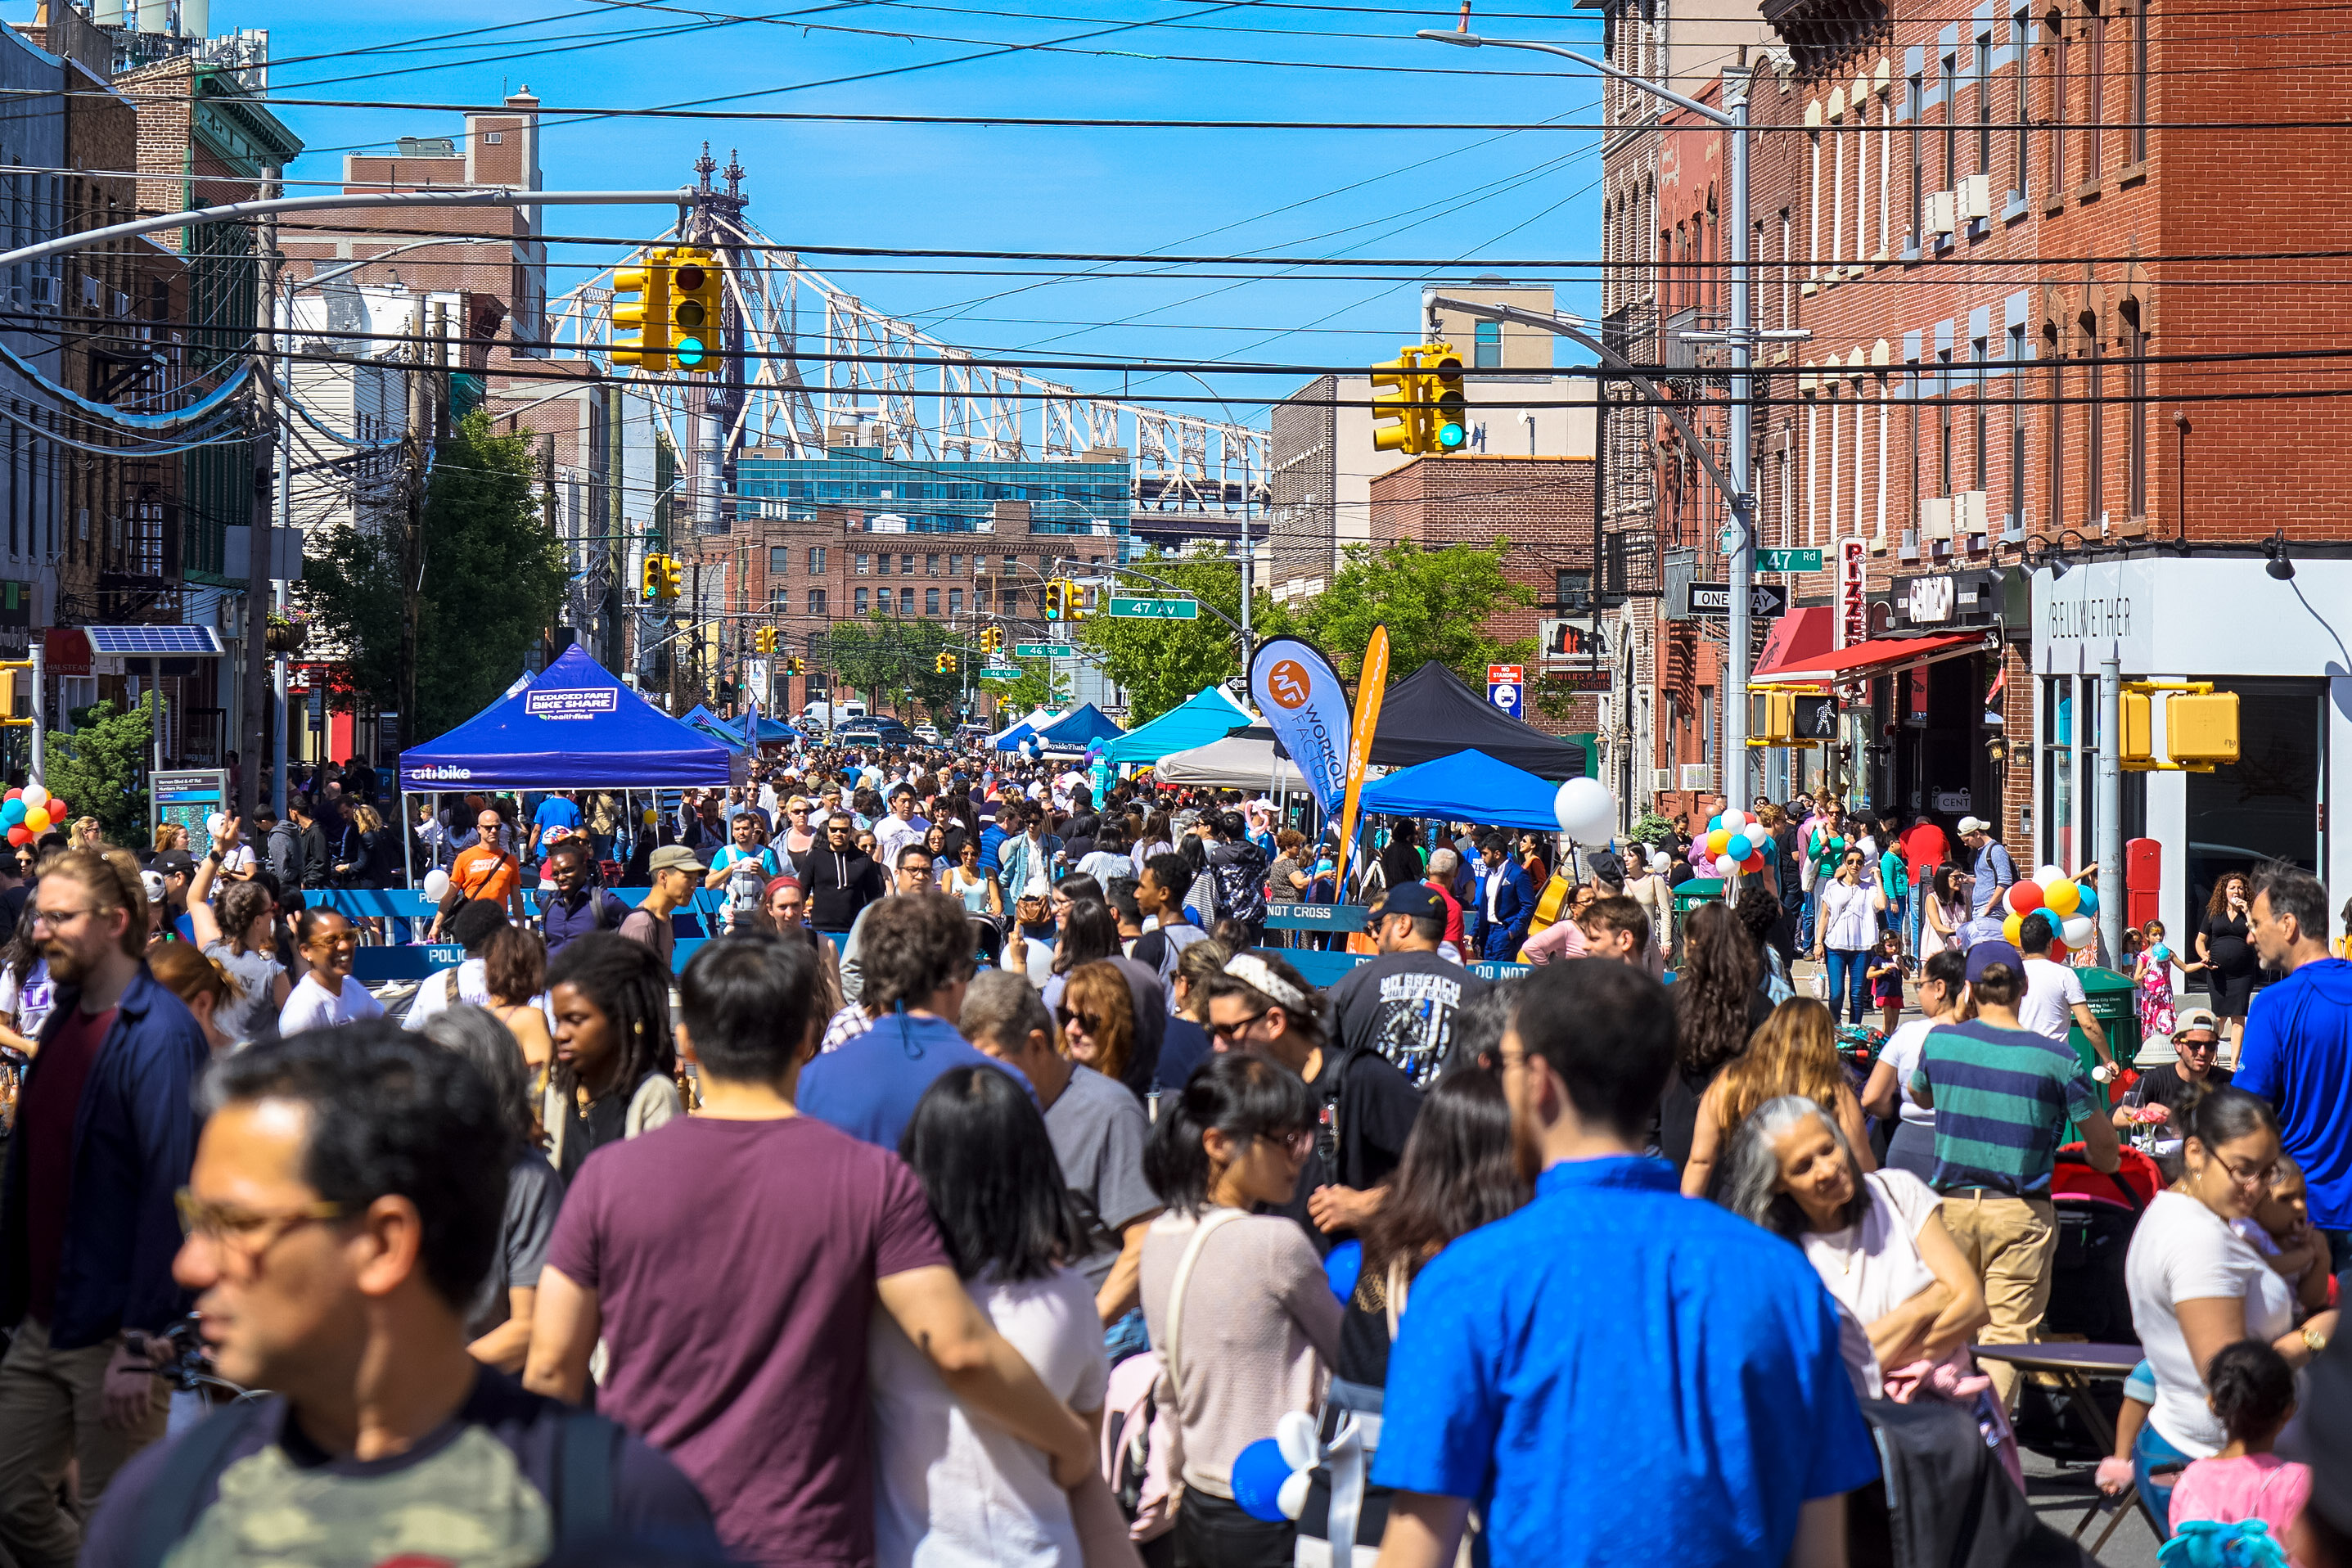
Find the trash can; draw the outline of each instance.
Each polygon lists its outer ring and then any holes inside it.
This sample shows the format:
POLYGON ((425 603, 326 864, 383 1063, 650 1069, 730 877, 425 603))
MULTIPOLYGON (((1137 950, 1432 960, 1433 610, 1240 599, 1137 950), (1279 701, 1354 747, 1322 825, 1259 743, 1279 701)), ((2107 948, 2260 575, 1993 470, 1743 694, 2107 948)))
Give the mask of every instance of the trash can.
POLYGON ((1691 911, 1705 903, 1720 900, 1724 893, 1725 884, 1723 879, 1703 879, 1694 878, 1671 889, 1670 897, 1675 945, 1678 950, 1682 943, 1682 931, 1691 911))
MULTIPOLYGON (((2085 1005, 2105 1031, 2113 1060, 2128 1068, 2137 1055, 2141 1042, 2134 984, 2128 975, 2105 968, 2088 966, 2076 971, 2085 994, 2085 1005)), ((2079 1025, 2071 1025, 2068 1038, 2087 1073, 2097 1065, 2098 1056, 2079 1025)), ((2106 1103, 2115 1103, 2115 1092, 2105 1093, 2106 1103)), ((2112 1090, 2113 1085, 2099 1087, 2112 1090)))

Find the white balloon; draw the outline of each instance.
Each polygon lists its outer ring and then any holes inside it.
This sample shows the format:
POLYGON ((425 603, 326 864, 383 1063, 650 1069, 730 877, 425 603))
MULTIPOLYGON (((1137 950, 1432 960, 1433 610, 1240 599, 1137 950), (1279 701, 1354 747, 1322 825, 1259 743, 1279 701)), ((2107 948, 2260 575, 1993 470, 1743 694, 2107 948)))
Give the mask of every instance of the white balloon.
POLYGON ((1722 826, 1728 832, 1737 833, 1742 830, 1751 819, 1743 812, 1736 809, 1729 809, 1720 814, 1722 826))
POLYGON ((2055 880, 2064 879, 2065 872, 2055 864, 2042 866, 2032 879, 2036 883, 2045 887, 2055 880))
POLYGON ((450 879, 446 870, 436 868, 427 873, 423 881, 422 890, 426 900, 437 905, 446 896, 448 889, 450 879))
POLYGON ((2064 921, 2061 929, 2062 940, 2070 948, 2089 947, 2095 935, 2095 922, 2089 917, 2078 915, 2064 921))
POLYGON ((44 786, 37 783, 31 783, 23 787, 20 796, 28 812, 43 805, 48 797, 44 786))
POLYGON ((1605 785, 1591 777, 1578 777, 1564 783, 1555 795, 1555 815, 1561 830, 1579 842, 1590 844, 1606 843, 1614 830, 1616 813, 1614 804, 1605 785))

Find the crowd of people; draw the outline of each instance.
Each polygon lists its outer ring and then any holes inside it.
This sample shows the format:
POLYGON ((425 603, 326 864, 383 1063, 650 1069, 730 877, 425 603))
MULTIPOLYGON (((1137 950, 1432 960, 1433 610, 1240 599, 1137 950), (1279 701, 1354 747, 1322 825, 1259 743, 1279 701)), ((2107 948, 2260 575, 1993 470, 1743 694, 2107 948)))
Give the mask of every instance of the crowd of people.
MULTIPOLYGON (((2065 1043, 2088 1016, 2038 921, 2012 945, 1932 847, 1875 826, 1847 844, 1835 802, 1791 829, 1815 874, 1751 876, 1676 918, 1689 858, 1664 841, 1564 860, 1550 836, 1391 823, 1349 885, 1272 801, 1185 798, 1046 764, 822 752, 630 819, 610 797, 436 800, 406 847, 436 879, 430 931, 464 957, 420 984, 373 994, 352 974, 365 927, 279 873, 283 822, 218 820, 198 856, 41 843, 16 889, 1 1041, 26 1058, 0 1198, 0 1553, 20 1564, 597 1561, 1254 1567, 1376 1552, 1383 1568, 1626 1561, 1838 1565, 1895 1465, 1976 1489, 1988 1538, 2021 1559, 2048 1545, 2024 1501, 2009 1348, 2038 1337, 2058 1273, 2053 1195, 2065 1170, 2148 1180, 2125 1274, 2147 1367, 2102 1486, 2137 1492, 2165 1529, 2272 1529, 2306 1568, 2352 1568, 2352 1352, 2331 1347, 2352 1213, 2352 964, 2331 954, 2324 889, 2285 865, 2242 879, 2244 939, 2273 982, 2250 993, 2233 1076, 2213 1011, 2178 1014, 2173 1065, 2109 1087, 2065 1043), (1270 942, 1269 909, 1346 896, 1369 909, 1352 957, 1270 942), (193 1307, 210 1377, 266 1394, 217 1405, 162 1377, 193 1307), (1895 1031, 1856 1065, 1838 1026, 1891 967, 1895 1031), (1818 955, 1827 997, 1805 994, 1796 963, 1818 955)), ((2001 877, 2007 851, 1969 818, 1970 878, 2001 877)), ((370 811, 343 773, 334 818, 370 811)))

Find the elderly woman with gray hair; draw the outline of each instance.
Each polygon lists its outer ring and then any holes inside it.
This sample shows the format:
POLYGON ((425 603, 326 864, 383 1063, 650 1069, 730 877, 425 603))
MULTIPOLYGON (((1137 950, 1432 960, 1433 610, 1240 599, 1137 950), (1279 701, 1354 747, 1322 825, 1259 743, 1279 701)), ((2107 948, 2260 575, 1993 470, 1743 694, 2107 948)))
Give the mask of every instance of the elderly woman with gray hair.
POLYGON ((1896 1168, 1863 1173, 1847 1137, 1816 1101, 1792 1094, 1767 1100, 1739 1128, 1731 1142, 1720 1194, 1726 1206, 1801 1246, 1828 1289, 1864 1332, 1847 1335, 1846 1359, 1861 1393, 1906 1402, 1916 1394, 1974 1404, 1990 1381, 1976 1373, 1966 1348, 1974 1331, 1990 1320, 1979 1281, 1938 1216, 1939 1198, 1924 1182, 1896 1168))

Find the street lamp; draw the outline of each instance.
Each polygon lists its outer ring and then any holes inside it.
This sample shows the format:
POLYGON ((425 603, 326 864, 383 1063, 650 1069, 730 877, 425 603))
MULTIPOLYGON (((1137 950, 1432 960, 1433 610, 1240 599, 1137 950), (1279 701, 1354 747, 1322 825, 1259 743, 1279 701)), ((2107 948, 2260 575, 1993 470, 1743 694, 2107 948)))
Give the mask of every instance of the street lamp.
POLYGON ((1731 312, 1724 341, 1729 354, 1727 437, 1734 548, 1728 552, 1729 664, 1722 709, 1725 770, 1721 791, 1727 802, 1747 798, 1747 724, 1751 631, 1749 593, 1755 562, 1754 495, 1751 475, 1752 416, 1749 372, 1754 346, 1748 293, 1749 242, 1749 73, 1744 64, 1723 71, 1725 108, 1718 109, 1677 93, 1601 60, 1554 45, 1528 40, 1491 39, 1462 30, 1422 29, 1417 37, 1467 47, 1499 47, 1550 54, 1626 84, 1729 132, 1731 312))

